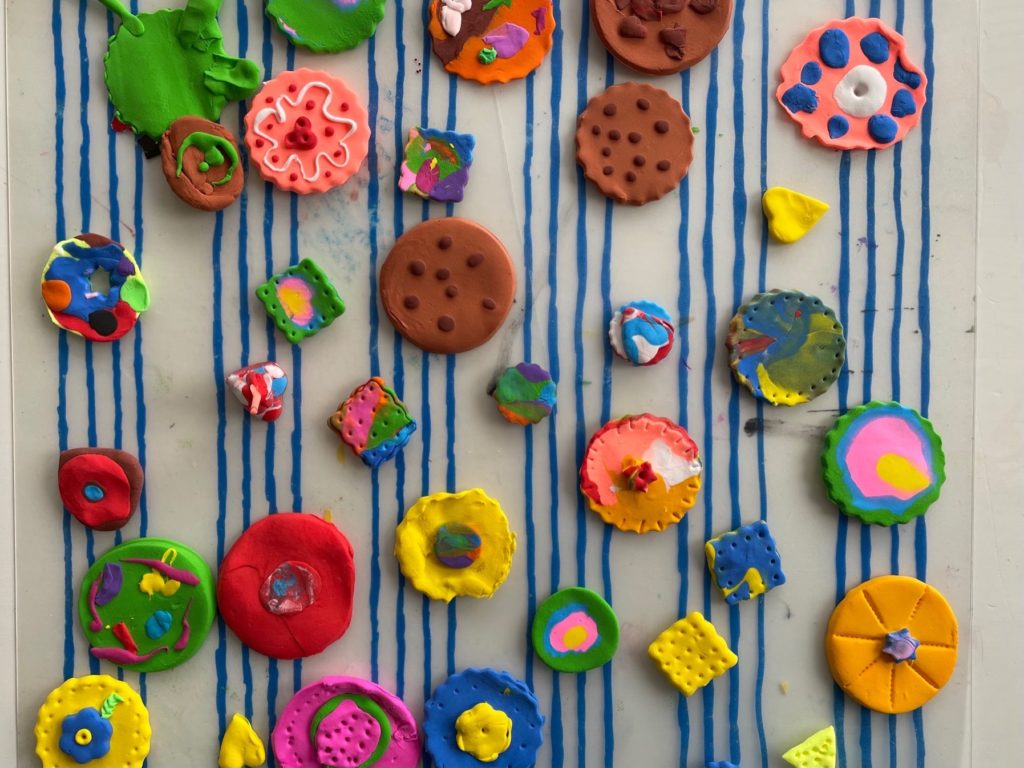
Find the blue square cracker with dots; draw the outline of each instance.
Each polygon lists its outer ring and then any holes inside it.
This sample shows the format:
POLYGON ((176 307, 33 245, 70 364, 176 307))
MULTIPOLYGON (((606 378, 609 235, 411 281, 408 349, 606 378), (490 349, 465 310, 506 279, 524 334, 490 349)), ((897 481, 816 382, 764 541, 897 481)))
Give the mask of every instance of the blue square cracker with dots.
POLYGON ((727 603, 732 605, 764 593, 785 583, 786 579, 781 566, 781 559, 774 539, 765 521, 758 521, 711 539, 705 545, 705 552, 712 579, 717 588, 721 590, 727 603))

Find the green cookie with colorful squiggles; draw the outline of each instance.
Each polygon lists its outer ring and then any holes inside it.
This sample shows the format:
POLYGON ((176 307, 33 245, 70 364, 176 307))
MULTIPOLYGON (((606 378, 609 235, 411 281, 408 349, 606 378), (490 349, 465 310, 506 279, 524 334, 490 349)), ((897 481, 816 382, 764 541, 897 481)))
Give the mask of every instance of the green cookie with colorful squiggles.
POLYGON ((122 25, 109 41, 105 62, 105 79, 110 100, 115 108, 117 118, 137 132, 158 140, 176 118, 193 114, 216 122, 227 102, 248 99, 261 83, 258 66, 249 60, 229 56, 225 51, 217 17, 222 0, 188 0, 184 9, 167 9, 135 15, 119 0, 99 0, 103 5, 121 18, 122 25))
POLYGON ((374 34, 378 23, 383 19, 385 11, 385 0, 267 0, 266 14, 274 20, 281 31, 296 45, 304 47, 316 53, 333 53, 351 49, 374 34))

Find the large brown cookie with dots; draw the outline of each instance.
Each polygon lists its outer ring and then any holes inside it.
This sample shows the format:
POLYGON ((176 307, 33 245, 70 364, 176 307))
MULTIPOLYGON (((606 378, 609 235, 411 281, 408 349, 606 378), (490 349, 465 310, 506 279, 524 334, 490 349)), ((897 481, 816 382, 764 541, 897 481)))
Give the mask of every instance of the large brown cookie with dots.
POLYGON ((577 158, 587 177, 607 196, 621 203, 640 205, 660 198, 675 188, 686 174, 693 157, 693 135, 689 118, 676 100, 663 90, 645 84, 628 83, 613 86, 591 100, 579 117, 576 134, 577 158))
POLYGON ((590 0, 591 15, 597 32, 609 52, 624 64, 644 73, 655 75, 676 73, 689 68, 703 59, 719 44, 729 27, 733 13, 733 0, 590 0))
POLYGON ((508 252, 495 235, 477 223, 462 218, 442 218, 424 222, 414 227, 399 238, 381 268, 379 287, 384 310, 400 334, 424 351, 449 354, 470 350, 489 340, 503 323, 514 301, 516 286, 515 270, 508 252))

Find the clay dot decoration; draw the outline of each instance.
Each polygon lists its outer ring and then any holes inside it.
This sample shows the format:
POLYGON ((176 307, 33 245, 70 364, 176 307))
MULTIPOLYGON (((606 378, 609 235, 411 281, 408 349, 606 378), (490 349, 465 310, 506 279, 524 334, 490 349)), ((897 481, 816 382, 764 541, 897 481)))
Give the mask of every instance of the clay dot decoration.
POLYGON ((431 0, 428 13, 428 30, 434 53, 448 72, 483 84, 502 83, 525 77, 540 66, 552 45, 555 22, 551 0, 431 0))
POLYGON ((444 565, 450 568, 460 569, 469 567, 480 558, 482 551, 482 538, 473 526, 460 523, 443 524, 437 529, 434 542, 434 553, 437 559, 444 565))
POLYGON ((257 652, 277 659, 292 659, 318 654, 345 633, 351 621, 355 574, 352 547, 346 537, 331 523, 311 514, 279 513, 267 517, 254 524, 237 539, 221 563, 217 584, 218 608, 225 622, 242 642, 257 652))
POLYGON ((35 727, 36 753, 42 764, 48 768, 76 768, 81 764, 116 765, 125 768, 140 768, 150 752, 151 728, 147 709, 138 693, 127 684, 107 675, 91 675, 78 678, 69 678, 49 694, 39 710, 35 727))
POLYGON ((470 668, 451 676, 437 688, 426 702, 423 729, 426 747, 435 764, 447 768, 477 768, 488 765, 504 768, 530 768, 536 764, 537 754, 543 740, 542 730, 544 721, 537 698, 525 683, 504 672, 483 668, 470 668))
POLYGON ((684 428, 667 419, 646 413, 608 422, 593 435, 586 450, 580 472, 580 487, 591 509, 606 522, 622 530, 643 533, 662 530, 680 520, 693 505, 701 485, 702 464, 697 446, 684 428))
POLYGON ((108 342, 117 340, 129 332, 150 303, 149 291, 134 257, 124 246, 100 235, 87 233, 56 243, 44 268, 41 280, 41 293, 51 320, 60 328, 93 341, 108 342), (96 273, 106 273, 106 286, 92 284, 102 276, 96 273))
POLYGON ((924 705, 948 682, 955 668, 958 648, 958 629, 955 615, 943 595, 930 585, 906 576, 883 576, 868 581, 850 590, 831 614, 825 641, 827 659, 837 685, 849 696, 867 708, 889 714, 909 712, 924 705))
POLYGON ((557 398, 556 386, 549 373, 539 365, 524 362, 508 368, 499 376, 491 391, 501 415, 509 422, 521 425, 536 424, 551 414, 557 398))
POLYGON ((620 203, 639 205, 661 198, 676 188, 687 172, 693 157, 693 135, 689 118, 678 101, 663 90, 644 84, 626 83, 612 86, 603 93, 593 97, 578 118, 576 136, 577 160, 587 177, 605 195, 620 203))
POLYGON ((174 667, 190 659, 201 647, 212 624, 215 612, 213 575, 203 559, 186 545, 166 539, 139 538, 111 548, 90 567, 82 581, 79 600, 79 618, 93 657, 139 672, 154 672, 174 667))
POLYGON ((396 530, 395 554, 403 574, 415 588, 433 599, 450 602, 455 596, 490 597, 507 578, 516 546, 516 535, 510 530, 507 517, 498 502, 478 488, 457 493, 439 493, 423 497, 410 507, 396 530), (475 548, 468 549, 477 539, 479 543, 475 548), (440 552, 437 543, 440 535, 440 552))
POLYGON ((398 239, 381 267, 379 287, 383 308, 398 332, 409 341, 425 351, 446 354, 464 352, 483 344, 495 334, 504 322, 515 298, 516 284, 515 270, 508 252, 495 235, 477 223, 462 218, 442 218, 427 221, 413 227, 398 239))
POLYGON ((115 530, 124 526, 137 508, 144 481, 143 469, 135 457, 121 450, 97 448, 82 448, 62 451, 58 464, 58 486, 64 508, 85 526, 98 530, 115 530))
POLYGON ((774 405, 795 405, 809 401, 826 392, 839 375, 845 360, 846 341, 842 326, 833 312, 816 297, 793 291, 773 291, 756 295, 739 308, 730 322, 726 342, 734 377, 754 395, 774 405))
POLYGON ((554 593, 541 603, 537 610, 532 627, 532 641, 535 650, 543 662, 553 669, 564 672, 581 672, 601 666, 611 660, 617 650, 619 638, 619 622, 610 605, 597 593, 582 587, 572 587, 554 593))
POLYGON ((300 0, 266 0, 266 14, 276 22, 277 27, 293 43, 317 53, 335 53, 351 49, 372 36, 385 13, 385 0, 300 0))
POLYGON ((239 197, 244 187, 244 174, 241 167, 237 141, 230 131, 216 123, 200 117, 187 116, 176 119, 162 136, 160 148, 162 170, 170 188, 182 201, 200 210, 217 211, 226 208, 239 197))
POLYGON ((284 72, 266 82, 253 99, 251 108, 245 117, 246 132, 245 139, 251 160, 263 178, 283 190, 304 194, 327 191, 344 183, 358 171, 367 154, 370 134, 367 111, 357 96, 343 81, 325 72, 303 68, 284 72))
POLYGON ((401 699, 374 683, 354 677, 328 676, 300 689, 282 711, 271 736, 271 744, 278 764, 284 766, 326 766, 334 768, 348 768, 374 765, 395 768, 416 768, 419 764, 421 744, 415 720, 401 699))
POLYGON ((618 357, 637 366, 648 366, 656 364, 665 358, 671 350, 675 336, 675 328, 667 311, 656 303, 645 301, 626 303, 615 312, 609 324, 608 336, 612 347, 618 357))
POLYGON ((800 125, 803 135, 829 147, 842 150, 887 148, 902 140, 919 121, 926 101, 927 80, 923 72, 907 58, 905 38, 877 19, 855 17, 835 21, 812 31, 793 51, 782 67, 781 80, 776 95, 788 115, 800 125))
POLYGON ((342 402, 328 421, 328 425, 365 465, 375 469, 394 457, 409 441, 417 426, 397 394, 379 377, 375 377, 356 388, 346 400, 342 402))
POLYGON ((838 419, 827 435, 822 459, 824 478, 829 497, 843 513, 873 524, 884 525, 903 524, 925 513, 938 498, 945 479, 944 455, 941 440, 929 421, 914 410, 900 404, 873 401, 853 409, 838 419))

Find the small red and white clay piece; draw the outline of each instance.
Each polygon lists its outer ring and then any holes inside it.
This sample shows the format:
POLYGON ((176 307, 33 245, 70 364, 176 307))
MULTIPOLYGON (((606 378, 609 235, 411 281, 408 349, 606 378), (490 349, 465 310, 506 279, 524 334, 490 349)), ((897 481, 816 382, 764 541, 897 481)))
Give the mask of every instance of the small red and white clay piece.
POLYGON ((878 19, 853 17, 834 21, 814 30, 795 48, 782 66, 781 79, 776 96, 788 115, 800 125, 803 135, 831 148, 841 150, 888 148, 901 141, 920 120, 926 101, 927 77, 908 57, 905 39, 878 19))
POLYGON ((276 421, 282 413, 284 401, 284 394, 288 381, 285 371, 276 363, 268 361, 245 366, 228 375, 227 384, 235 396, 247 410, 249 414, 266 422, 276 421))
POLYGON ((319 653, 346 633, 352 617, 355 571, 352 548, 347 538, 329 521, 312 514, 296 513, 271 514, 252 525, 237 539, 221 563, 217 583, 218 608, 225 622, 242 642, 258 653, 277 659, 295 659, 319 653))
POLYGON ((121 528, 128 522, 138 506, 144 481, 143 469, 135 457, 123 450, 98 448, 79 448, 63 451, 60 455, 58 466, 58 486, 62 502, 66 510, 85 526, 97 530, 109 531, 121 528))
POLYGON ((251 160, 263 178, 283 190, 303 194, 327 191, 344 183, 358 172, 368 152, 370 133, 367 111, 356 94, 344 81, 323 71, 302 68, 294 71, 287 71, 266 82, 254 98, 245 119, 246 131, 245 139, 251 160))
POLYGON ((625 303, 614 313, 609 325, 608 335, 611 346, 618 357, 636 366, 649 366, 654 365, 667 357, 674 343, 675 328, 667 311, 656 303, 647 301, 625 303))

